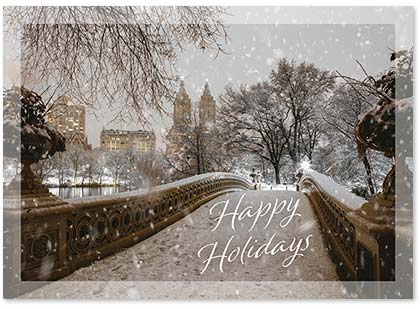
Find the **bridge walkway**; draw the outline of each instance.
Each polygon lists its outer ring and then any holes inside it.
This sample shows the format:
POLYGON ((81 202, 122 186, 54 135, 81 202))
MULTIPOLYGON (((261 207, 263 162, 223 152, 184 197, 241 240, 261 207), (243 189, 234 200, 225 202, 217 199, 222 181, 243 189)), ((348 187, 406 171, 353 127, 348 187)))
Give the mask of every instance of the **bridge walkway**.
POLYGON ((293 297, 310 298, 342 298, 345 292, 324 244, 318 222, 307 197, 302 192, 286 191, 238 191, 223 195, 203 205, 190 214, 158 233, 132 247, 85 267, 58 281, 23 296, 23 298, 75 297, 79 298, 132 296, 146 298, 190 298, 211 297, 211 293, 230 294, 235 297, 242 293, 241 287, 248 292, 240 298, 257 298, 263 295, 267 298, 293 297), (225 249, 226 256, 230 254, 230 261, 226 257, 221 265, 220 258, 213 259, 204 271, 205 262, 214 248, 213 256, 222 255, 225 249), (279 250, 273 254, 262 254, 257 258, 251 255, 263 244, 259 252, 273 252, 275 246, 279 250), (88 289, 79 281, 92 281, 88 289), (232 214, 236 208, 238 215, 232 224, 232 214), (169 281, 177 281, 182 288, 174 288, 174 283, 169 281), (297 255, 289 265, 292 255, 297 252, 303 256, 297 255), (220 221, 216 221, 224 211, 225 215, 220 221), (254 214, 260 209, 259 220, 254 214), (220 283, 226 282, 225 288, 221 288, 220 283), (133 281, 142 281, 142 285, 133 281), (158 288, 167 285, 166 289, 158 288))

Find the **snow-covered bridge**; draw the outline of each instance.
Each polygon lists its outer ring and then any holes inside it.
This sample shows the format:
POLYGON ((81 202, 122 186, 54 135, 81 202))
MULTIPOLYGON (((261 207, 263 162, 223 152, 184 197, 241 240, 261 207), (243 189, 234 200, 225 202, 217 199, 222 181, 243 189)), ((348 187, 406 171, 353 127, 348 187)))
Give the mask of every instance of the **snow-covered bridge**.
MULTIPOLYGON (((239 191, 222 195, 208 202, 187 216, 162 231, 124 251, 94 263, 90 266, 78 270, 61 281, 30 293, 27 297, 68 297, 72 295, 94 296, 100 286, 95 289, 86 289, 81 285, 75 285, 69 289, 72 281, 225 281, 338 281, 333 289, 315 290, 306 290, 306 297, 343 297, 343 287, 336 272, 334 264, 330 260, 320 232, 319 224, 310 205, 308 198, 301 192, 265 191, 239 191), (299 257, 288 267, 283 266, 285 256, 290 256, 291 252, 272 255, 264 255, 259 258, 245 258, 243 265, 239 257, 232 262, 224 261, 222 273, 219 268, 221 259, 216 260, 203 272, 205 255, 209 254, 208 250, 202 250, 202 259, 197 254, 204 245, 217 242, 219 246, 217 254, 221 254, 231 236, 235 237, 227 249, 229 254, 236 247, 243 249, 247 239, 251 236, 253 245, 266 243, 274 233, 276 239, 284 240, 288 247, 296 239, 305 239, 308 235, 312 235, 309 249, 304 251, 304 257, 299 257), (229 201, 233 209, 241 199, 238 214, 250 206, 258 207, 261 202, 274 205, 276 199, 295 202, 299 201, 297 208, 298 217, 294 218, 286 228, 279 228, 278 222, 286 218, 291 212, 283 211, 274 223, 270 224, 264 229, 270 213, 259 219, 253 230, 249 233, 249 228, 253 223, 256 217, 246 217, 241 221, 236 222, 235 231, 232 233, 231 220, 222 220, 219 226, 212 232, 217 224, 216 218, 221 215, 225 201, 229 201), (209 215, 212 205, 214 211, 209 215)), ((195 291, 190 289, 184 289, 176 294, 167 296, 188 297, 195 291)), ((287 296, 290 286, 285 285, 282 289, 272 291, 273 297, 281 293, 287 296)), ((107 296, 116 296, 124 292, 113 289, 106 291, 107 296)), ((138 291, 138 296, 145 296, 146 291, 138 291)), ((276 244, 272 243, 270 249, 276 244)), ((168 294, 162 291, 164 296, 168 294)))
MULTIPOLYGON (((242 285, 254 280, 263 285, 267 282, 291 282, 265 292, 265 296, 279 297, 296 296, 291 290, 294 281, 317 281, 321 287, 323 282, 337 282, 327 288, 313 289, 305 288, 300 297, 343 297, 344 290, 340 280, 354 280, 361 276, 366 280, 373 280, 382 273, 375 268, 380 259, 379 242, 368 235, 352 214, 366 201, 342 189, 329 178, 315 172, 307 172, 299 181, 299 191, 254 191, 252 185, 245 180, 232 174, 218 173, 201 175, 148 190, 142 190, 103 197, 76 199, 55 207, 39 208, 33 207, 23 213, 23 239, 25 239, 22 266, 22 277, 27 280, 61 280, 24 295, 24 297, 93 297, 100 296, 119 297, 129 290, 124 282, 143 281, 143 285, 130 291, 139 297, 153 298, 150 293, 156 292, 152 282, 161 281, 195 282, 199 286, 203 281, 220 282, 235 281, 242 285), (119 281, 119 288, 106 289, 106 285, 97 283, 90 289, 74 281, 119 281), (365 270, 373 268, 370 279, 365 270)), ((193 297, 197 290, 183 288, 178 290, 159 291, 160 296, 193 297)))

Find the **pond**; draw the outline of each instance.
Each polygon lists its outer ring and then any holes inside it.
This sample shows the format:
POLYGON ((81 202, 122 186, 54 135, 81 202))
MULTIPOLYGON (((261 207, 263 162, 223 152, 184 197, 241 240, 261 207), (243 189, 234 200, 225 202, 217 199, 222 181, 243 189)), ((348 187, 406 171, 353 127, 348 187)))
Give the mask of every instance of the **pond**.
POLYGON ((68 199, 85 197, 92 196, 108 195, 112 194, 126 191, 126 189, 121 187, 116 187, 110 186, 108 187, 75 187, 53 188, 49 188, 49 191, 53 194, 60 197, 62 199, 68 199))

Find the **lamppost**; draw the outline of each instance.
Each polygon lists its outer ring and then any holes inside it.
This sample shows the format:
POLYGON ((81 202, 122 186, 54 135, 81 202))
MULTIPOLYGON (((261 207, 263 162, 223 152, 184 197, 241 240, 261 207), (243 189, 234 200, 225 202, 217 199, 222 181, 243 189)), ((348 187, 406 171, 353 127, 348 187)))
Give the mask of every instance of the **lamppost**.
POLYGON ((301 161, 302 162, 298 165, 300 166, 295 176, 296 191, 299 191, 299 182, 301 178, 307 171, 311 170, 311 164, 309 160, 305 159, 301 161))
POLYGON ((257 187, 257 181, 258 175, 255 170, 255 168, 252 168, 252 171, 250 175, 249 174, 250 178, 251 176, 252 182, 254 184, 254 188, 256 191, 257 187))

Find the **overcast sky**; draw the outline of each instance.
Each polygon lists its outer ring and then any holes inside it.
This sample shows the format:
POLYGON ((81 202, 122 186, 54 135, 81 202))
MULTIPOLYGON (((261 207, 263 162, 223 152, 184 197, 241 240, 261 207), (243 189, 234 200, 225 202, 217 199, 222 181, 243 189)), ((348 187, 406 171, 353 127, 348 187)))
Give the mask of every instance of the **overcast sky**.
MULTIPOLYGON (((205 82, 209 82, 210 90, 216 101, 226 85, 230 83, 234 86, 253 83, 267 79, 271 70, 275 68, 276 61, 283 56, 291 60, 311 62, 322 69, 337 70, 343 74, 361 78, 364 74, 357 64, 355 60, 359 60, 370 74, 375 74, 385 70, 390 64, 389 59, 390 49, 394 49, 394 25, 388 25, 249 25, 228 25, 228 32, 230 39, 226 47, 226 54, 219 54, 217 58, 210 52, 203 52, 191 47, 179 55, 178 64, 179 75, 184 79, 186 89, 194 104, 198 101, 203 90, 205 82)), ((89 141, 96 147, 99 142, 99 130, 113 118, 111 114, 103 113, 108 116, 101 119, 91 116, 88 122, 87 132, 89 141)), ((172 124, 171 119, 167 117, 163 120, 159 117, 152 125, 158 137, 158 147, 163 147, 161 136, 172 124)), ((110 124, 106 128, 133 129, 141 128, 134 123, 121 124, 110 124)))
MULTIPOLYGON (((236 7, 228 9, 229 14, 226 19, 230 39, 225 47, 226 54, 220 54, 217 58, 211 53, 198 51, 194 48, 187 48, 183 53, 179 53, 177 67, 180 75, 184 78, 186 88, 193 102, 197 102, 201 94, 205 81, 209 82, 212 95, 217 99, 224 87, 229 83, 234 85, 254 83, 266 79, 278 59, 284 57, 291 60, 311 62, 321 68, 338 71, 343 74, 358 77, 363 75, 355 60, 359 60, 370 74, 377 74, 390 66, 389 57, 390 49, 394 49, 396 43, 399 48, 412 46, 412 31, 407 21, 412 20, 412 9, 378 8, 256 8, 236 7), (396 41, 394 23, 399 27, 400 33, 396 41), (362 24, 376 22, 377 24, 362 24), (261 24, 249 24, 258 22, 261 24)), ((95 147, 99 145, 99 132, 105 124, 107 128, 124 129, 143 129, 137 123, 122 124, 108 124, 112 117, 110 113, 102 112, 100 117, 87 115, 87 133, 89 142, 95 147)), ((163 148, 162 135, 171 125, 171 118, 157 118, 151 123, 157 135, 159 148, 163 148)), ((4 84, 9 88, 13 79, 13 64, 8 57, 14 56, 5 53, 4 63, 5 73, 4 84)))

